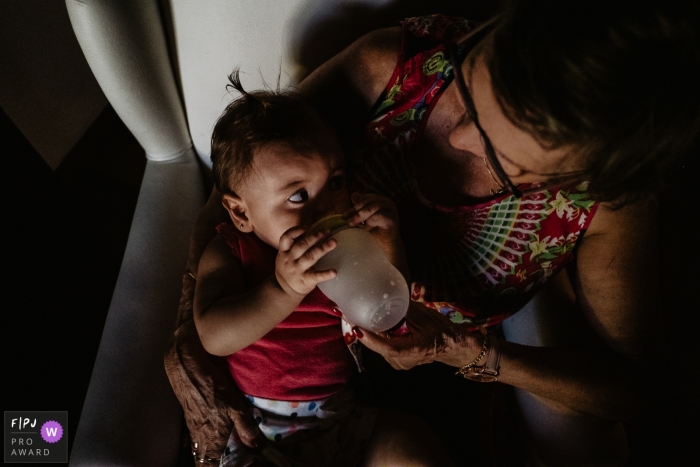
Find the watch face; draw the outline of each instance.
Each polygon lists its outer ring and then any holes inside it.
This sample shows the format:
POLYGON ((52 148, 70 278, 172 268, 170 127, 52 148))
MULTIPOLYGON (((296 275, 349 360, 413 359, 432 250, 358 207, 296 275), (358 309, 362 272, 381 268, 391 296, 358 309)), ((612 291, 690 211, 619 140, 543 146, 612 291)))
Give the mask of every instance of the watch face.
POLYGON ((464 377, 470 380, 478 382, 495 382, 497 381, 497 377, 493 375, 491 375, 480 373, 470 373, 465 375, 464 376, 464 377))

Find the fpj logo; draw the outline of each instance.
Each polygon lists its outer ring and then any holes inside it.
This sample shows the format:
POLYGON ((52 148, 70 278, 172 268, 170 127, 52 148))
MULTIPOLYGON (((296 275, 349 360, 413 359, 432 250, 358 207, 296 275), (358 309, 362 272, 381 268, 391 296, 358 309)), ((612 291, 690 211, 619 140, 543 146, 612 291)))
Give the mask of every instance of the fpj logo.
POLYGON ((8 412, 5 413, 4 459, 5 463, 26 463, 30 462, 53 463, 67 463, 67 441, 66 437, 67 421, 67 412, 47 411, 8 412))

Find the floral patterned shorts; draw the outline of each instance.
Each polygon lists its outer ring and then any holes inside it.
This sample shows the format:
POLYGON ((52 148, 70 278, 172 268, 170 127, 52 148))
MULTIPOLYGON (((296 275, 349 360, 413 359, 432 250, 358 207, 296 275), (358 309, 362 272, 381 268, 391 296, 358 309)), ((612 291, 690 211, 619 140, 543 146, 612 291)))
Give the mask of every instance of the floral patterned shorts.
POLYGON ((279 401, 250 396, 248 398, 252 405, 253 414, 261 430, 270 442, 262 449, 256 450, 249 448, 243 444, 235 431, 231 433, 228 443, 220 463, 220 467, 245 467, 259 465, 267 465, 279 467, 346 467, 357 466, 362 458, 373 428, 376 417, 376 408, 359 405, 354 400, 354 389, 348 388, 325 399, 317 401, 279 401))

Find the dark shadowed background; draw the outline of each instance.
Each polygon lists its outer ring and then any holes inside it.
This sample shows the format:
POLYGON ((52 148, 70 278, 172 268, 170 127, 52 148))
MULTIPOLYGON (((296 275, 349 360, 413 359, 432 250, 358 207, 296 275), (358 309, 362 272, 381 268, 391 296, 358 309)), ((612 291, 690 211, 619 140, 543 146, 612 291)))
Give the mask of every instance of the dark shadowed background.
MULTIPOLYGON (((2 157, 1 184, 3 192, 1 309, 2 313, 4 387, 3 410, 67 410, 69 414, 69 443, 74 437, 115 282, 117 278, 146 161, 143 150, 106 101, 85 62, 71 30, 63 2, 11 1, 0 4, 0 153, 2 157)), ((699 154, 692 155, 671 181, 661 197, 661 215, 659 223, 660 240, 658 250, 648 252, 660 256, 659 274, 665 306, 658 312, 659 328, 668 330, 668 344, 658 349, 671 363, 665 368, 648 368, 649 384, 662 383, 662 388, 647 407, 626 424, 631 446, 631 465, 696 465, 696 447, 700 433, 700 304, 699 248, 694 244, 698 210, 696 193, 700 188, 699 154)), ((363 32, 391 23, 401 12, 389 7, 367 21, 367 10, 351 7, 300 37, 298 62, 308 71, 363 32), (317 39, 340 29, 340 38, 333 46, 317 39)), ((435 3, 407 1, 401 10, 427 14, 440 8, 435 3)))

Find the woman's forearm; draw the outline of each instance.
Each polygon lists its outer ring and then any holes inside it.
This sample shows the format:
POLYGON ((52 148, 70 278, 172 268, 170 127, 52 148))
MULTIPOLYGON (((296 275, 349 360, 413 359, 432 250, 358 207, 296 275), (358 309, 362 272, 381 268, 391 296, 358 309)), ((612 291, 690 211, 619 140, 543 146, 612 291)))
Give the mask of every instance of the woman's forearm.
MULTIPOLYGON (((629 418, 643 400, 644 390, 649 384, 642 381, 639 368, 615 353, 601 349, 588 349, 564 347, 535 347, 502 341, 498 381, 524 390, 551 401, 560 410, 586 413, 603 419, 622 420, 629 418)), ((462 333, 461 342, 455 342, 442 353, 438 353, 436 360, 458 368, 472 361, 480 351, 483 339, 479 333, 462 333)))
POLYGON ((503 341, 501 348, 501 355, 499 381, 519 388, 578 412, 583 412, 603 419, 622 420, 629 418, 644 400, 645 389, 650 385, 642 380, 639 368, 610 351, 557 347, 533 347, 503 341))

